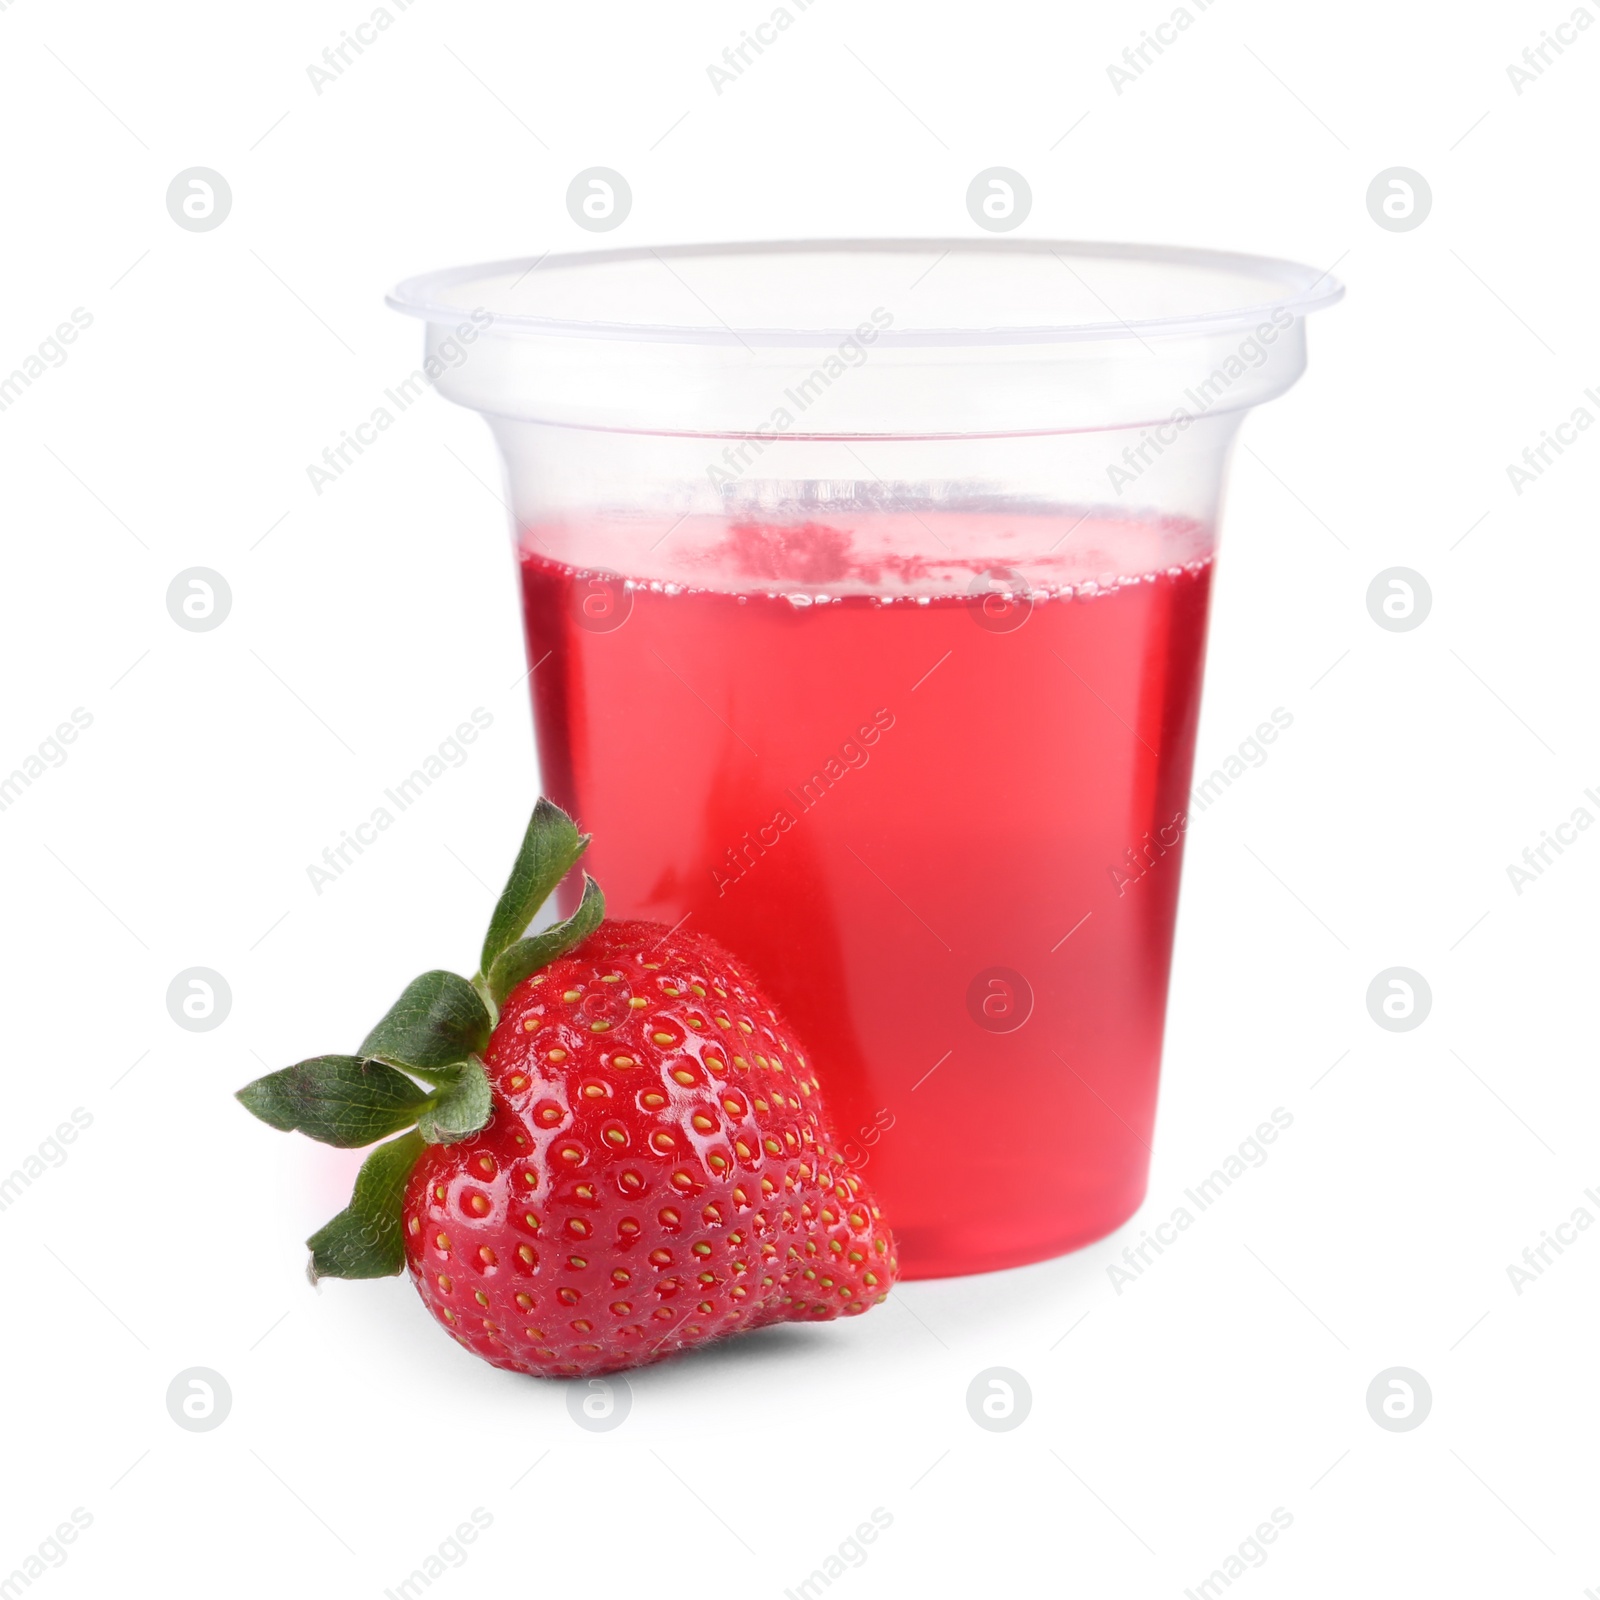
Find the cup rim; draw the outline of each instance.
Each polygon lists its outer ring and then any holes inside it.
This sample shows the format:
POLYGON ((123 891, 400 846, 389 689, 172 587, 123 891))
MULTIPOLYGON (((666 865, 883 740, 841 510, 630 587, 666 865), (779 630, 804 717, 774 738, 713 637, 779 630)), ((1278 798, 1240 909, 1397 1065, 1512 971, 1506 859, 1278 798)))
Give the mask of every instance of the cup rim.
MULTIPOLYGON (((474 280, 515 276, 513 287, 534 271, 562 271, 615 263, 684 261, 714 257, 772 257, 811 254, 895 254, 943 257, 956 252, 999 260, 1021 256, 1062 255, 1231 274, 1260 284, 1260 297, 1207 310, 1123 320, 1108 306, 1106 317, 1041 325, 940 327, 897 324, 877 332, 877 343, 907 346, 986 346, 1188 337, 1248 329, 1285 312, 1297 318, 1337 303, 1345 288, 1330 272, 1280 258, 1190 247, 1090 241, 945 238, 787 240, 685 244, 561 252, 446 268, 406 278, 389 291, 384 303, 400 313, 438 324, 459 322, 469 309, 448 293, 474 280)), ((858 330, 830 325, 771 327, 584 320, 499 310, 490 305, 493 332, 520 336, 618 340, 636 342, 762 347, 823 347, 849 339, 858 330)))

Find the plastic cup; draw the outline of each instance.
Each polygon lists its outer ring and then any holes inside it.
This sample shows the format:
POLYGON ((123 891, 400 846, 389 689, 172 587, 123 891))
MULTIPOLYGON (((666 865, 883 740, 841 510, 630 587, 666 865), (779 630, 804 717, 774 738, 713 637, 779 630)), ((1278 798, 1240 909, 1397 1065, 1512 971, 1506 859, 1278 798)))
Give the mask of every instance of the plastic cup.
MULTIPOLYGON (((742 955, 788 1013, 827 1092, 838 1142, 869 1175, 913 1277, 979 1272, 1054 1256, 1105 1235, 1135 1212, 1146 1189, 1220 497, 1228 449, 1248 408, 1285 390, 1304 369, 1304 316, 1343 293, 1328 275, 1279 261, 1188 250, 1003 241, 772 244, 607 251, 453 269, 402 283, 390 304, 427 322, 427 374, 446 396, 485 414, 505 462, 523 590, 542 787, 595 835, 587 865, 605 888, 610 915, 692 925, 742 955)), ((715 1042, 752 1084, 785 1094, 792 1063, 745 1059, 732 1023, 715 1042)))

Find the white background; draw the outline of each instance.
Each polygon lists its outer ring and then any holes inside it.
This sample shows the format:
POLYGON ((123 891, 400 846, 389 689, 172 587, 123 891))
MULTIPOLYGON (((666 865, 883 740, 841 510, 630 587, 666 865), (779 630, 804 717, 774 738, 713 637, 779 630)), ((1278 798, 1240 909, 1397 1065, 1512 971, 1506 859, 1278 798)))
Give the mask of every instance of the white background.
POLYGON ((1505 72, 1571 5, 1215 2, 1120 96, 1105 71, 1173 2, 853 6, 821 0, 721 97, 705 70, 768 3, 580 6, 418 0, 320 97, 305 71, 368 4, 118 6, 14 0, 0 9, 0 186, 6 229, 0 371, 10 371, 79 305, 94 325, 2 414, 4 770, 81 705, 94 724, 0 819, 8 1037, 0 1175, 81 1106, 93 1125, 0 1215, 6 1380, 0 1578, 80 1506, 94 1522, 27 1594, 120 1593, 382 1595, 481 1506, 494 1520, 435 1594, 783 1594, 882 1506, 894 1522, 828 1593, 1182 1595, 1280 1506, 1294 1522, 1230 1594, 1573 1595, 1597 1585, 1594 1322, 1600 1234, 1590 1230, 1519 1296, 1505 1269, 1600 1186, 1593 1078, 1594 833, 1517 896, 1505 869, 1600 784, 1593 704, 1595 432, 1518 496, 1505 469, 1597 385, 1592 132, 1600 30, 1585 33, 1519 96, 1505 72), (481 422, 429 395, 319 499, 304 469, 417 364, 420 331, 380 304, 391 281, 431 266, 590 244, 563 204, 573 174, 603 164, 629 177, 635 209, 608 242, 967 233, 966 184, 994 164, 1023 171, 1035 200, 1021 236, 1149 240, 1265 252, 1334 268, 1350 296, 1313 324, 1307 377, 1246 424, 1230 487, 1199 761, 1209 771, 1278 705, 1295 719, 1269 757, 1195 822, 1189 846, 1151 1201, 1125 1233, 1058 1262, 972 1280, 911 1284, 852 1324, 769 1334, 637 1375, 627 1424, 605 1435, 573 1426, 560 1388, 492 1371, 442 1339, 404 1280, 307 1288, 300 1240, 342 1203, 356 1158, 266 1133, 228 1095, 263 1070, 355 1039, 413 971, 467 961, 536 783, 498 469, 481 422), (468 759, 319 898, 305 868, 477 706, 495 719, 468 759), (1295 1119, 1270 1155, 1120 1296, 1106 1266, 1280 1105, 1295 1119), (198 164, 227 176, 234 209, 215 232, 183 232, 164 207, 171 177, 198 164), (1367 183, 1393 164, 1422 171, 1435 199, 1422 228, 1392 234, 1367 215, 1367 183), (1425 974, 1434 1009, 1418 1030, 1386 1033, 1366 1013, 1367 983, 1392 964, 1425 974), (226 575, 234 608, 215 632, 183 632, 166 614, 168 582, 196 564, 226 575), (1382 631, 1364 606, 1371 577, 1398 564, 1426 575, 1434 609, 1415 632, 1382 631), (185 1033, 167 1016, 167 983, 190 965, 224 973, 234 1006, 215 1032, 185 1033), (220 1429, 191 1434, 167 1417, 167 1383, 192 1365, 224 1374, 234 1405, 220 1429), (983 1432, 966 1414, 967 1384, 991 1365, 1025 1375, 1033 1411, 1014 1432, 983 1432), (1427 1377, 1433 1410, 1414 1432, 1385 1432, 1367 1414, 1368 1381, 1397 1364, 1427 1377))

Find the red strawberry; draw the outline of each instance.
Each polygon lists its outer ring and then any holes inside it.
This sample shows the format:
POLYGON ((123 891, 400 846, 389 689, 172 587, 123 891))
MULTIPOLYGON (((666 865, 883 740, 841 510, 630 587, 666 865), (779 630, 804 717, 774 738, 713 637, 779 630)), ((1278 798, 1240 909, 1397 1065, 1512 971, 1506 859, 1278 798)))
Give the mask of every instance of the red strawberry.
POLYGON ((518 935, 588 842, 562 812, 541 799, 485 942, 481 974, 472 983, 443 971, 417 978, 353 1057, 321 1056, 251 1083, 238 1096, 263 1121, 349 1148, 412 1127, 371 1154, 359 1174, 351 1206, 311 1238, 311 1278, 388 1276, 407 1264, 426 1304, 461 1344, 496 1365, 544 1375, 590 1375, 635 1366, 729 1333, 787 1320, 825 1320, 859 1313, 884 1299, 898 1268, 892 1239, 871 1199, 832 1143, 817 1076, 789 1026, 741 963, 708 938, 644 922, 603 922, 603 897, 591 878, 572 918, 528 939, 518 935))
POLYGON ((711 940, 644 922, 606 923, 569 954, 520 984, 508 997, 484 1058, 495 1103, 491 1121, 471 1143, 434 1146, 416 1163, 405 1198, 406 1256, 423 1298, 459 1341, 496 1365, 543 1373, 599 1373, 637 1364, 716 1336, 781 1320, 818 1320, 859 1313, 883 1298, 895 1272, 893 1247, 873 1205, 833 1148, 822 1122, 819 1083, 791 1031, 740 964, 711 940))

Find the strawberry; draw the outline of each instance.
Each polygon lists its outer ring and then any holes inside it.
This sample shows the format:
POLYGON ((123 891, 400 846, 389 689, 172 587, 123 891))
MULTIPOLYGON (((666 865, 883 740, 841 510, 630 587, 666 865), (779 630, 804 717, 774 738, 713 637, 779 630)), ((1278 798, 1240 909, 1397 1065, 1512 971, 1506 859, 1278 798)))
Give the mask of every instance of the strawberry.
POLYGON ((310 1278, 386 1276, 408 1268, 425 1305, 461 1345, 497 1366, 548 1376, 596 1375, 642 1364, 725 1335, 777 1322, 857 1315, 885 1298, 898 1270, 893 1240, 875 1204, 833 1144, 817 1074, 792 1030, 742 963, 707 937, 643 921, 605 921, 602 891, 587 875, 577 911, 557 925, 525 938, 526 925, 589 844, 562 810, 541 799, 491 923, 474 980, 435 970, 414 980, 354 1056, 319 1056, 254 1081, 237 1098, 268 1125, 350 1149, 382 1139, 360 1169, 351 1205, 310 1238, 310 1278))

